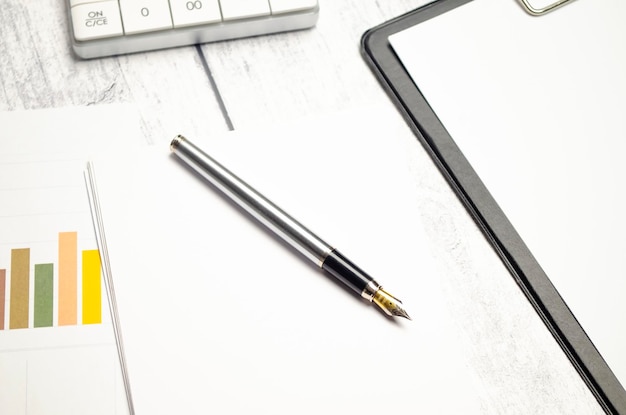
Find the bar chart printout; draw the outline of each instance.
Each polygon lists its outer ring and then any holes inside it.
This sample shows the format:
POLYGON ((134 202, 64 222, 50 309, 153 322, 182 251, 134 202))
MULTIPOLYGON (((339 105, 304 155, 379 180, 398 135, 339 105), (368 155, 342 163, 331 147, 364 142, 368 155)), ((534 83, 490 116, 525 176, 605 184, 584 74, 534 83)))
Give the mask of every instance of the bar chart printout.
POLYGON ((126 140, 136 132, 134 115, 126 108, 116 107, 0 112, 0 209, 0 414, 22 415, 107 414, 124 415, 129 413, 106 290, 102 279, 100 262, 83 173, 90 156, 126 140), (93 131, 93 125, 107 126, 93 131), (117 122, 101 122, 109 119, 117 122))
POLYGON ((108 309, 108 301, 102 280, 100 257, 93 231, 82 175, 83 161, 55 155, 43 159, 27 155, 10 157, 0 153, 0 413, 26 415, 79 413, 84 414, 128 414, 114 334, 108 309))
POLYGON ((0 264, 0 330, 9 329, 18 329, 102 323, 102 301, 101 266, 99 253, 97 249, 82 250, 79 257, 77 232, 59 232, 58 237, 58 263, 31 263, 31 248, 14 248, 10 250, 10 265, 0 264), (9 321, 8 325, 4 324, 7 314, 9 321), (82 311, 80 320, 78 316, 79 307, 82 311), (78 290, 79 283, 82 288, 80 294, 78 290))

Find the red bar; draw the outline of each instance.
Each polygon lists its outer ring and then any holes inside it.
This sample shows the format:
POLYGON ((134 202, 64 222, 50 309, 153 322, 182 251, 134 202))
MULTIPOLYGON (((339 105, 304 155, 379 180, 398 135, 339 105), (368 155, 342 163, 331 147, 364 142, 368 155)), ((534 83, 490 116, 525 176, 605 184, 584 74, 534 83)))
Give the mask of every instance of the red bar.
POLYGON ((0 330, 4 330, 5 311, 6 305, 6 269, 0 269, 0 330))

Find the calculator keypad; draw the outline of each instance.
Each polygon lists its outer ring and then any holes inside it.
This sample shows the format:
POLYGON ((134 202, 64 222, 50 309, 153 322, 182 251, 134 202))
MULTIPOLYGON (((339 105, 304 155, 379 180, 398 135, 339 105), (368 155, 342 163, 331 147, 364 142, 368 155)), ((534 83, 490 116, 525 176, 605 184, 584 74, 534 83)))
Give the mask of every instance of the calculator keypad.
POLYGON ((317 0, 103 0, 99 1, 89 0, 70 0, 71 14, 75 40, 82 41, 165 30, 175 28, 225 22, 233 20, 250 19, 279 14, 292 13, 317 7, 317 0))

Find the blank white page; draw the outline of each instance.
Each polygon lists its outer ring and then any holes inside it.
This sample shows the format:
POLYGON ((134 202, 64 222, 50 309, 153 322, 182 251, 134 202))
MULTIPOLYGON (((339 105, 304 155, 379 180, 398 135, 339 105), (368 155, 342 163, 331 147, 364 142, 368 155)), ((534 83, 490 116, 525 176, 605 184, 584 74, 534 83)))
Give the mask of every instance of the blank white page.
POLYGON ((530 17, 514 0, 476 0, 393 36, 390 42, 414 81, 471 164, 511 221, 622 384, 626 384, 626 276, 623 259, 626 248, 626 199, 624 194, 626 119, 626 3, 622 0, 578 0, 542 17, 530 17))
POLYGON ((125 160, 129 153, 94 162, 128 376, 135 414, 201 413, 240 414, 400 413, 409 408, 415 413, 475 413, 481 407, 472 377, 466 368, 456 327, 447 310, 445 299, 416 210, 416 205, 405 145, 415 139, 392 106, 282 126, 275 130, 233 134, 208 140, 188 138, 370 273, 392 293, 400 297, 415 321, 391 321, 337 284, 266 231, 181 165, 165 146, 125 160))

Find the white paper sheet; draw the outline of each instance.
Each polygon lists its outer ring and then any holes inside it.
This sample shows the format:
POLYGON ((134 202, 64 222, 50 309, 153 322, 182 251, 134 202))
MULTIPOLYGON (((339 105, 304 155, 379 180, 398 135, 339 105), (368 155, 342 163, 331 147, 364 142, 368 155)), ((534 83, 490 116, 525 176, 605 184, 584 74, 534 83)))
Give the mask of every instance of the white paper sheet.
POLYGON ((518 231, 622 384, 626 384, 626 277, 622 259, 626 246, 626 195, 624 189, 626 142, 626 2, 619 0, 578 0, 542 17, 529 17, 515 1, 475 0, 468 4, 390 37, 393 47, 415 82, 446 128, 518 231))
POLYGON ((136 114, 127 106, 119 105, 0 113, 0 249, 0 270, 4 270, 4 301, 0 301, 0 306, 4 311, 3 328, 0 332, 0 412, 13 415, 60 414, 127 414, 128 410, 105 288, 101 286, 101 324, 85 324, 82 318, 81 250, 97 249, 85 186, 83 171, 89 156, 121 145, 128 146, 141 141, 136 114), (78 271, 76 285, 75 324, 59 325, 59 306, 65 306, 66 301, 59 296, 59 232, 76 232, 77 264, 78 271), (17 328, 11 323, 12 279, 12 250, 29 248, 29 291, 26 298, 12 298, 16 303, 24 301, 28 304, 28 328, 17 328), (36 327, 34 314, 36 309, 35 264, 53 264, 53 318, 49 327, 36 327))
POLYGON ((274 131, 232 134, 211 140, 187 137, 366 270, 403 301, 414 321, 391 321, 340 286, 277 239, 181 165, 164 147, 140 156, 127 154, 125 160, 94 160, 94 168, 134 409, 137 414, 206 413, 308 414, 331 413, 471 413, 479 410, 478 398, 460 352, 454 326, 450 320, 417 214, 405 150, 407 140, 415 140, 393 108, 389 106, 288 125, 274 131))

